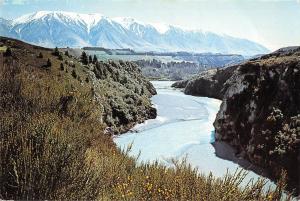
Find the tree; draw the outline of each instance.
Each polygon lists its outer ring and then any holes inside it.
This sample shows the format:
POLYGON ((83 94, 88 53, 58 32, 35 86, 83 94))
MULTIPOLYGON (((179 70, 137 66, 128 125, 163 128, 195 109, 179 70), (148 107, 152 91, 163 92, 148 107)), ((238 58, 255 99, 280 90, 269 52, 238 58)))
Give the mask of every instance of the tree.
POLYGON ((68 58, 70 56, 68 51, 69 50, 65 51, 65 54, 68 58))
POLYGON ((88 63, 88 58, 86 53, 84 52, 86 51, 83 51, 81 57, 81 62, 85 65, 89 64, 88 63))
POLYGON ((63 58, 61 54, 59 54, 58 59, 62 61, 63 61, 63 58))
POLYGON ((97 57, 98 56, 94 55, 93 60, 93 64, 96 64, 98 61, 97 57))
POLYGON ((96 64, 96 68, 99 69, 100 69, 100 64, 97 60, 96 64))
POLYGON ((64 71, 64 64, 62 62, 60 65, 60 70, 63 71, 64 71))
POLYGON ((89 55, 89 63, 92 63, 93 61, 93 59, 91 55, 89 55))
POLYGON ((48 57, 47 64, 46 66, 48 67, 51 67, 52 65, 51 61, 48 57))
POLYGON ((74 70, 73 69, 71 74, 76 80, 77 76, 76 71, 74 70))
POLYGON ((60 53, 57 47, 55 47, 54 52, 52 54, 55 56, 59 56, 60 54, 60 53))
POLYGON ((5 50, 4 56, 8 56, 6 57, 11 56, 12 56, 12 51, 10 47, 7 47, 6 52, 5 50))
POLYGON ((38 58, 43 58, 43 55, 41 51, 38 56, 38 58))

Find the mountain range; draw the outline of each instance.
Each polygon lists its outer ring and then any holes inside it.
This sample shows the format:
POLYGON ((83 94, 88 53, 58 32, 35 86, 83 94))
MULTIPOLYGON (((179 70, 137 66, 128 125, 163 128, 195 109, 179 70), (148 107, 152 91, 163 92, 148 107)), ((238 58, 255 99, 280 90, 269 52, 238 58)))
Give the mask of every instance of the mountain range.
POLYGON ((37 45, 51 47, 75 47, 94 46, 114 49, 123 48, 129 48, 138 51, 149 51, 170 52, 182 51, 202 53, 205 52, 229 54, 253 55, 269 53, 268 49, 258 43, 245 39, 237 38, 222 34, 218 34, 210 32, 205 32, 197 30, 189 30, 171 25, 148 23, 141 22, 134 19, 125 17, 111 18, 98 14, 83 14, 70 12, 56 11, 41 11, 25 15, 13 20, 0 19, 0 35, 19 39, 37 45))

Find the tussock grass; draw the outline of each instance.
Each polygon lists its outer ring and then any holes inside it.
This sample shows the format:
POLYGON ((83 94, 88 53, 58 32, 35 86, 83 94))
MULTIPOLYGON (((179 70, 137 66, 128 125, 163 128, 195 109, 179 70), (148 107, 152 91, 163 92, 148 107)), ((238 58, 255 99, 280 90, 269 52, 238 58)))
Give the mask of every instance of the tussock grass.
MULTIPOLYGON (((262 190, 266 181, 260 180, 254 183, 250 183, 244 188, 238 187, 245 176, 245 172, 238 172, 234 175, 228 175, 223 178, 216 178, 211 175, 204 176, 184 162, 174 162, 174 168, 168 168, 158 163, 148 164, 138 164, 136 159, 128 156, 128 151, 122 151, 116 148, 109 136, 103 134, 105 123, 99 118, 103 112, 97 101, 93 98, 93 94, 89 86, 84 85, 59 69, 60 62, 52 58, 53 63, 51 69, 43 69, 26 66, 13 61, 8 58, 0 68, 0 166, 0 199, 33 200, 41 199, 94 200, 212 200, 237 200, 280 200, 284 182, 280 181, 277 189, 264 192, 262 190)), ((44 58, 51 57, 49 52, 43 51, 44 58)))

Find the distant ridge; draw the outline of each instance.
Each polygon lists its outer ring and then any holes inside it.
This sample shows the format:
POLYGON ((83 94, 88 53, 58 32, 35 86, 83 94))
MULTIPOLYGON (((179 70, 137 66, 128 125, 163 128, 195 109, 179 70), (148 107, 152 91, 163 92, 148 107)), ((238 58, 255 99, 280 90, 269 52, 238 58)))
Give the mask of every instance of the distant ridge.
POLYGON ((215 53, 230 54, 253 55, 269 53, 269 50, 260 44, 244 39, 236 38, 226 35, 221 35, 210 32, 205 32, 197 30, 186 30, 176 26, 157 23, 146 23, 138 21, 132 18, 123 17, 113 18, 106 17, 101 14, 84 14, 60 11, 41 11, 25 15, 13 20, 0 19, 0 36, 7 36, 19 39, 35 44, 43 46, 52 47, 58 46, 59 47, 76 47, 93 46, 114 49, 129 48, 136 51, 148 51, 171 52, 183 51, 201 53, 208 52, 215 53))

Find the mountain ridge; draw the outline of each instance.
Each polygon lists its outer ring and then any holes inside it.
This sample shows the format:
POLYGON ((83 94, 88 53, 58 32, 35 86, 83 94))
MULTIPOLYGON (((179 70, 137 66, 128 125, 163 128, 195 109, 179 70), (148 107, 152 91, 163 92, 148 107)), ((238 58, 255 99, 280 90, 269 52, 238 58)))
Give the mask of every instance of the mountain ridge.
POLYGON ((222 34, 221 35, 210 32, 205 32, 197 30, 187 30, 177 26, 158 23, 146 23, 127 17, 122 17, 110 18, 100 14, 85 14, 61 11, 38 11, 38 12, 27 14, 13 20, 0 20, 0 35, 11 37, 42 46, 59 47, 64 47, 66 46, 73 47, 94 46, 114 49, 121 48, 128 48, 140 51, 158 51, 162 52, 169 51, 184 51, 202 53, 206 52, 219 53, 230 53, 248 55, 264 54, 270 51, 261 45, 246 39, 237 38, 222 34))

